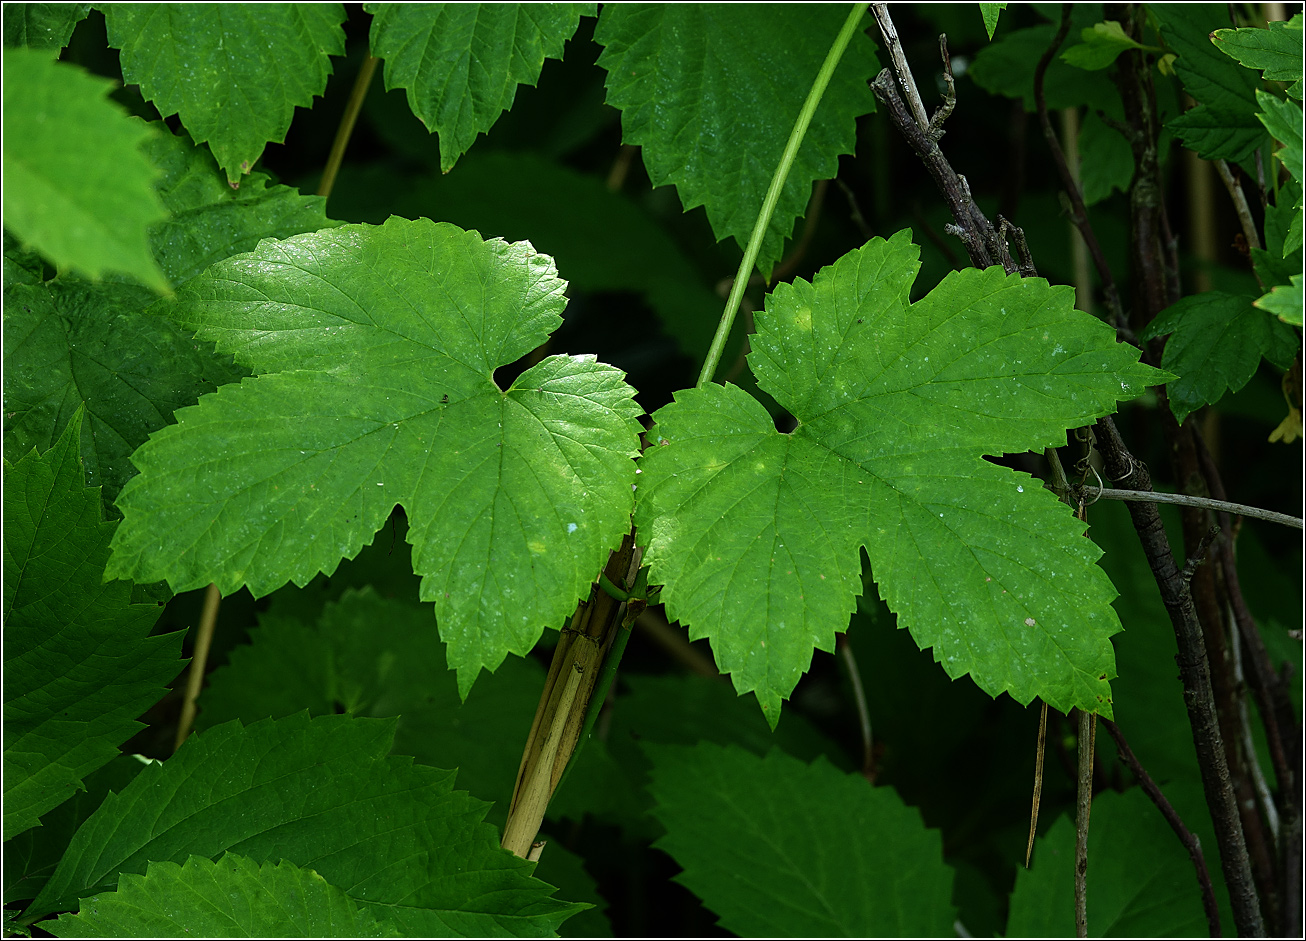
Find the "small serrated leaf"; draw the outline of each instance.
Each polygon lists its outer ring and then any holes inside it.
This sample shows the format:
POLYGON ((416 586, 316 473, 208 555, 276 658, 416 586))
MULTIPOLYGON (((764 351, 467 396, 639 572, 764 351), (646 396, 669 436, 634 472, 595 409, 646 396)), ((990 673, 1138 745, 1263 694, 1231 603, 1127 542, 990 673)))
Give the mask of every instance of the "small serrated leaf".
POLYGON ((489 130, 502 112, 511 107, 519 84, 535 86, 546 58, 561 59, 565 42, 575 33, 581 15, 595 15, 595 4, 449 4, 366 3, 363 8, 374 16, 370 34, 371 54, 384 60, 385 89, 405 88, 410 108, 428 129, 439 134, 441 171, 448 173, 481 133, 489 130))
POLYGON ((1290 21, 1271 21, 1263 28, 1220 29, 1214 32, 1211 38, 1216 47, 1248 68, 1261 70, 1265 80, 1289 83, 1288 93, 1299 100, 1302 98, 1303 60, 1303 15, 1297 12, 1290 21))
POLYGON ((167 3, 163 4, 106 4, 104 10, 110 46, 120 49, 124 82, 139 84, 145 98, 165 117, 176 113, 196 143, 208 143, 231 184, 237 187, 269 142, 283 142, 296 106, 310 106, 313 96, 323 94, 331 67, 328 57, 344 55, 343 4, 211 4, 167 3))
POLYGON ((1252 297, 1209 291, 1186 297, 1162 311, 1139 335, 1144 340, 1171 334, 1166 344, 1161 366, 1179 377, 1167 385, 1170 407, 1176 419, 1181 422, 1197 408, 1219 401, 1227 391, 1238 391, 1248 382, 1264 357, 1284 368, 1291 364, 1298 344, 1292 331, 1255 308, 1252 297))
MULTIPOLYGON (((608 103, 622 112, 623 141, 639 146, 653 185, 675 184, 686 211, 703 205, 717 239, 733 237, 742 248, 747 242, 796 117, 847 12, 835 6, 711 4, 610 4, 603 7, 594 38, 604 49, 598 63, 607 70, 608 103)), ((839 155, 853 152, 856 118, 876 108, 867 83, 877 69, 873 44, 860 30, 842 57, 810 125, 781 194, 757 259, 757 268, 768 276, 799 216, 804 212, 815 180, 834 177, 839 155)))
POLYGON ((63 915, 41 927, 58 937, 82 938, 169 937, 318 937, 322 938, 399 937, 395 925, 378 921, 373 909, 360 906, 341 889, 328 883, 317 873, 286 861, 258 863, 230 852, 217 861, 191 856, 182 865, 172 862, 151 862, 145 875, 123 874, 117 890, 82 900, 80 913, 63 915))

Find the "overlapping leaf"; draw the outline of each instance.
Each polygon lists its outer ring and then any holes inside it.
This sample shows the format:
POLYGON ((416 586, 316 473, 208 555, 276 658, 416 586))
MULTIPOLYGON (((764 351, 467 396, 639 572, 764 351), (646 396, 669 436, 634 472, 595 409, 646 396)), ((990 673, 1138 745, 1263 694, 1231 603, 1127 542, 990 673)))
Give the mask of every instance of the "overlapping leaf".
POLYGON ((83 3, 8 3, 3 6, 3 43, 5 47, 25 46, 35 49, 49 50, 57 56, 58 51, 66 46, 77 23, 88 15, 91 5, 83 3))
POLYGON ((128 119, 121 107, 105 99, 113 84, 70 65, 53 62, 46 53, 26 48, 7 49, 4 58, 4 227, 59 266, 66 266, 97 279, 109 272, 123 272, 158 291, 168 291, 168 282, 152 257, 146 235, 147 227, 167 215, 152 189, 153 170, 140 147, 151 135, 141 122, 128 119))
POLYGON ((1067 510, 1034 479, 988 463, 982 456, 1062 444, 1066 429, 1089 422, 1168 375, 1141 365, 1104 324, 1073 309, 1073 291, 989 269, 954 272, 923 300, 909 306, 906 297, 920 262, 907 230, 886 242, 877 238, 806 282, 780 286, 758 316, 750 362, 761 386, 799 420, 794 433, 780 434, 763 406, 730 385, 684 391, 655 415, 657 442, 643 457, 636 521, 669 614, 689 627, 692 638, 710 636, 717 662, 741 693, 753 690, 772 723, 816 648, 831 650, 861 591, 859 547, 865 547, 881 595, 922 648, 929 647, 951 677, 968 674, 991 696, 1007 691, 1022 704, 1037 696, 1061 710, 1074 706, 1110 714, 1109 679, 1114 672, 1109 636, 1120 628, 1109 603, 1114 591, 1094 562, 1099 553, 1067 510))
POLYGON ((678 878, 720 916, 720 926, 744 937, 943 937, 953 932, 952 871, 942 860, 942 837, 924 826, 918 810, 907 807, 890 787, 873 788, 859 775, 842 773, 821 759, 809 766, 775 749, 762 758, 736 747, 702 744, 697 747, 648 746, 654 765, 651 789, 658 804, 654 811, 669 833, 654 845, 669 853, 685 871, 678 878))
POLYGON ((1248 68, 1261 70, 1266 80, 1290 83, 1288 93, 1299 100, 1303 98, 1303 15, 1298 13, 1289 21, 1271 21, 1263 28, 1219 29, 1210 36, 1216 47, 1248 68))
MULTIPOLYGON (((105 502, 111 502, 134 471, 127 458, 156 429, 170 422, 175 409, 194 404, 200 394, 249 374, 204 342, 147 307, 154 299, 152 293, 125 283, 91 283, 64 277, 55 282, 5 287, 4 453, 13 462, 33 447, 48 448, 80 406, 87 409, 80 449, 90 485, 102 485, 105 502)), ((161 173, 154 186, 171 217, 149 228, 149 242, 168 280, 181 285, 217 260, 254 247, 260 239, 317 230, 333 224, 326 218, 321 197, 304 197, 288 186, 268 186, 266 177, 256 173, 238 193, 228 188, 210 153, 163 129, 146 143, 147 154, 161 173)))
POLYGON ((1227 8, 1214 4, 1158 4, 1148 9, 1157 18, 1164 43, 1177 55, 1173 68, 1184 83, 1184 90, 1200 104, 1166 124, 1168 128, 1205 159, 1243 160, 1265 141, 1264 132, 1255 118, 1256 107, 1255 92, 1260 83, 1259 77, 1224 54, 1211 42, 1210 32, 1228 24, 1227 8))
POLYGON ((84 777, 116 756, 118 746, 142 727, 136 718, 158 699, 180 669, 180 635, 148 636, 161 610, 153 604, 131 604, 131 585, 121 582, 101 583, 114 524, 103 522, 98 489, 84 486, 78 458, 79 414, 51 450, 42 456, 34 451, 15 464, 5 463, 4 512, 4 798, 4 839, 37 824, 37 818, 74 795, 84 777))
POLYGON ((29 916, 77 907, 78 900, 115 887, 123 874, 145 874, 148 861, 182 863, 194 855, 214 860, 231 851, 258 863, 285 861, 316 872, 329 883, 341 887, 359 908, 393 924, 404 936, 548 935, 576 906, 550 899, 552 888, 530 877, 532 865, 499 848, 495 829, 482 822, 487 805, 453 788, 453 773, 413 765, 406 759, 386 758, 393 737, 394 721, 337 716, 311 718, 301 715, 244 727, 237 721, 194 735, 170 761, 144 769, 122 793, 111 796, 79 830, 51 880, 29 910, 29 916))
POLYGON ((331 885, 316 873, 286 862, 257 864, 231 852, 217 862, 192 855, 182 866, 172 862, 151 863, 145 875, 124 874, 116 891, 85 899, 81 913, 61 916, 57 921, 41 926, 57 937, 100 938, 147 937, 399 937, 395 926, 378 922, 371 909, 362 908, 339 887, 331 885))
POLYGON ((136 83, 164 118, 175 113, 196 143, 207 143, 234 187, 250 169, 269 141, 283 141, 296 106, 309 106, 314 95, 322 95, 331 69, 329 55, 344 55, 343 6, 337 3, 248 4, 129 4, 104 5, 110 46, 120 49, 124 82, 136 83))
POLYGON ((1248 382, 1264 357, 1285 370, 1293 362, 1300 341, 1289 327, 1254 307, 1252 298, 1215 291, 1187 296, 1160 313, 1139 336, 1144 340, 1171 334, 1163 353, 1162 367, 1180 377, 1167 385, 1170 408, 1179 422, 1200 406, 1215 403, 1228 391, 1238 391, 1248 382))
POLYGON ((561 624, 629 526, 640 413, 618 371, 587 357, 551 356, 528 370, 505 392, 494 383, 494 370, 534 350, 558 323, 565 301, 552 261, 524 244, 488 241, 450 225, 393 218, 383 226, 354 225, 274 242, 216 265, 183 291, 175 316, 263 375, 203 398, 135 453, 140 472, 118 499, 126 518, 114 541, 113 571, 147 582, 165 578, 178 591, 215 581, 225 593, 243 584, 260 596, 291 580, 300 585, 358 552, 400 502, 405 506, 424 600, 432 600, 464 696, 482 665, 493 670, 509 652, 525 654, 548 624, 561 624))
MULTIPOLYGON (((703 205, 718 240, 731 236, 743 247, 755 225, 762 201, 803 102, 848 12, 836 6, 673 4, 605 5, 594 38, 605 48, 598 63, 608 70, 608 103, 622 111, 623 140, 639 147, 653 185, 675 184, 686 210, 703 205)), ((757 268, 768 275, 810 197, 812 181, 835 176, 838 155, 853 152, 856 117, 874 110, 874 100, 866 83, 878 70, 871 41, 859 31, 841 58, 797 155, 758 254, 757 268)))
MULTIPOLYGON (((1195 937, 1209 934, 1191 861, 1166 821, 1139 788, 1121 794, 1106 789, 1094 798, 1088 840, 1087 917, 1090 934, 1099 937, 1195 937)), ((1018 869, 1007 929, 1009 937, 1054 937, 1074 934, 1074 893, 1075 827, 1069 816, 1062 816, 1036 845, 1030 869, 1018 869)))
POLYGON ((595 15, 597 4, 425 4, 367 3, 363 8, 374 16, 370 40, 372 55, 385 60, 385 88, 405 88, 410 108, 429 130, 440 135, 441 170, 448 172, 482 132, 488 131, 502 112, 512 106, 518 84, 536 85, 546 58, 562 59, 564 44, 576 30, 581 15, 595 15))

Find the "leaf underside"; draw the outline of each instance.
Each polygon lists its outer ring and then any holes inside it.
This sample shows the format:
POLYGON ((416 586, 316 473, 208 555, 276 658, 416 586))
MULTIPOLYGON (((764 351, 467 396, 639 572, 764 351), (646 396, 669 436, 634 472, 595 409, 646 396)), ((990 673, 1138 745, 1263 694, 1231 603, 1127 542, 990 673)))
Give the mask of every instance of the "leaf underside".
POLYGON ((861 590, 859 548, 866 550, 882 598, 953 678, 968 674, 991 696, 1006 691, 1023 704, 1038 696, 1062 711, 1075 706, 1110 715, 1111 635, 1119 629, 1110 582, 1094 564, 1101 551, 1082 536, 1085 527, 1034 478, 988 463, 982 457, 1064 444, 1066 429, 1088 423, 1167 375, 1136 363, 1137 352, 1118 345, 1106 325, 1074 309, 1071 289, 1005 274, 999 269, 954 271, 922 301, 906 304, 919 253, 905 230, 887 242, 877 238, 806 281, 780 286, 759 313, 749 361, 760 385, 800 422, 792 434, 781 434, 760 404, 732 385, 686 390, 655 415, 654 446, 642 458, 636 520, 670 615, 688 626, 692 638, 710 637, 718 664, 741 694, 753 690, 772 724, 816 648, 830 651, 861 590))

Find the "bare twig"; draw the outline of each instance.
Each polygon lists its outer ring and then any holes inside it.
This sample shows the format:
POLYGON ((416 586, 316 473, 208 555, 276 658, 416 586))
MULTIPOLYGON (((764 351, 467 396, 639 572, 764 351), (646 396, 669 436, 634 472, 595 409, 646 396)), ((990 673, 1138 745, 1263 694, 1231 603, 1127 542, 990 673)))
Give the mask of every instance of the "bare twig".
MULTIPOLYGON (((1155 503, 1131 501, 1126 503, 1176 634, 1179 667, 1205 794, 1215 828, 1222 866, 1240 934, 1264 936, 1264 927, 1237 803, 1230 777, 1211 683, 1205 641, 1188 581, 1181 579, 1155 503)), ((1150 492, 1151 480, 1146 468, 1130 454, 1110 417, 1099 420, 1095 428, 1099 448, 1111 478, 1124 481, 1130 490, 1150 492)))
MULTIPOLYGON (((1245 194, 1226 161, 1222 159, 1214 160, 1215 167, 1220 178, 1229 194, 1240 222, 1243 235, 1250 249, 1260 249, 1261 245, 1259 237, 1245 194)), ((1266 290, 1259 274, 1253 265, 1253 272, 1262 292, 1266 290)))
POLYGON ((623 144, 620 149, 609 172, 606 182, 606 187, 609 192, 618 192, 622 187, 633 161, 634 155, 639 151, 637 146, 629 144, 623 144))
POLYGON ((191 732, 197 710, 197 699, 203 684, 208 656, 215 628, 221 597, 216 584, 210 584, 207 589, 195 640, 193 652, 187 678, 187 685, 174 744, 174 752, 179 749, 191 732))
POLYGON ((1077 937, 1087 938, 1086 897, 1087 846, 1092 797, 1093 765, 1095 748, 1096 715, 1079 709, 1078 732, 1078 756, 1075 877, 1075 912, 1077 937))
POLYGON ((907 103, 918 130, 927 135, 930 128, 930 121, 926 114, 923 102, 902 49, 901 43, 889 14, 888 5, 881 2, 870 5, 885 42, 900 91, 907 103))
POLYGON ((318 196, 329 197, 331 192, 356 120, 364 101, 379 59, 368 54, 362 63, 344 112, 317 192, 318 196))
POLYGON ((1180 578, 1190 582, 1198 566, 1204 562, 1209 551, 1212 542, 1220 532, 1220 526, 1212 526, 1199 543, 1197 548, 1188 560, 1180 573, 1180 578))
POLYGON ((870 240, 874 235, 874 231, 864 218, 855 195, 850 187, 843 180, 836 177, 835 181, 845 196, 849 204, 850 217, 863 239, 870 240))
POLYGON ((1085 486, 1081 489, 1087 497, 1130 502, 1165 503, 1228 512, 1236 515, 1266 520, 1302 530, 1306 524, 1303 519, 1250 506, 1186 494, 1179 494, 1150 491, 1146 492, 1085 486))
POLYGON ((1211 937, 1221 937, 1219 912, 1210 876, 1198 838, 1188 829, 1160 789, 1135 756, 1118 727, 1113 721, 1102 719, 1102 723, 1117 745, 1120 756, 1133 773, 1144 791, 1157 807, 1185 847, 1193 863, 1201 891, 1211 937))

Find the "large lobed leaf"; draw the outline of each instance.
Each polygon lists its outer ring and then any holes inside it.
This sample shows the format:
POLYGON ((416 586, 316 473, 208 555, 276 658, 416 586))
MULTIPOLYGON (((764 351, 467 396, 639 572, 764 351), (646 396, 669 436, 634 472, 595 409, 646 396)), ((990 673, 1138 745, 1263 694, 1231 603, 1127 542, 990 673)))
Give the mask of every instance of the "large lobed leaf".
POLYGON ((114 541, 113 571, 146 582, 165 579, 178 591, 215 581, 224 593, 246 584, 257 597, 291 581, 301 585, 359 551, 401 502, 406 508, 423 599, 432 601, 464 696, 483 665, 493 671, 509 652, 525 654, 548 624, 561 624, 629 526, 640 411, 619 372, 588 357, 550 356, 528 370, 505 392, 493 381, 494 370, 529 353, 558 325, 565 300, 552 260, 523 243, 487 242, 452 225, 393 218, 382 226, 352 225, 275 242, 217 264, 183 291, 174 316, 262 375, 203 398, 135 453, 140 475, 128 484, 117 503, 126 517, 114 541))
MULTIPOLYGON (((132 285, 61 278, 51 283, 5 284, 4 335, 4 452, 12 462, 34 447, 46 449, 57 439, 78 407, 86 407, 81 450, 89 484, 103 486, 103 499, 110 504, 133 472, 128 456, 154 431, 170 422, 175 409, 194 404, 199 395, 248 374, 192 335, 147 306, 156 299, 150 292, 132 285)), ((172 216, 148 229, 150 245, 168 280, 182 285, 214 262, 254 247, 261 238, 287 236, 330 226, 321 197, 304 197, 288 186, 269 186, 261 173, 251 176, 240 191, 231 191, 208 151, 196 147, 184 136, 162 131, 151 136, 145 150, 159 172, 154 189, 172 216)))
POLYGON ((231 184, 237 187, 269 142, 283 142, 296 106, 308 106, 324 89, 331 70, 329 55, 344 55, 344 5, 296 3, 148 4, 105 4, 104 9, 110 46, 120 49, 124 82, 139 84, 143 95, 166 117, 176 113, 196 143, 208 143, 231 184))
POLYGON ((4 836, 6 840, 37 824, 37 818, 74 795, 85 776, 118 755, 118 746, 143 727, 136 718, 158 700, 180 669, 180 635, 148 636, 161 610, 154 604, 131 604, 131 584, 102 581, 113 524, 103 521, 98 488, 86 488, 78 456, 81 415, 77 414, 51 450, 41 456, 34 451, 15 464, 5 461, 4 512, 4 836))
POLYGON ((581 15, 595 16, 597 4, 478 4, 427 4, 367 3, 363 8, 374 16, 370 38, 371 54, 385 60, 385 88, 404 88, 412 111, 430 131, 440 134, 441 171, 448 172, 482 132, 488 131, 503 111, 511 108, 518 84, 536 85, 546 58, 562 59, 564 43, 575 33, 581 15))
POLYGON ((453 788, 453 773, 414 765, 407 759, 386 758, 393 737, 394 721, 300 715, 245 727, 235 721, 193 736, 170 761, 146 768, 119 794, 110 796, 79 830, 52 878, 27 912, 31 916, 76 908, 79 901, 115 887, 124 874, 145 874, 149 862, 183 863, 194 855, 214 860, 231 851, 258 864, 286 860, 342 889, 358 907, 410 936, 544 935, 553 931, 577 907, 550 899, 553 889, 530 876, 532 865, 499 848, 495 829, 482 822, 487 805, 453 788))
MULTIPOLYGON (((595 40, 605 48, 598 63, 608 70, 608 103, 622 112, 623 140, 640 148, 653 186, 675 184, 686 211, 703 204, 717 239, 733 237, 743 248, 752 232, 766 192, 803 102, 848 12, 831 5, 674 4, 606 4, 596 28, 595 40)), ((768 276, 798 218, 805 211, 813 181, 835 176, 838 157, 854 150, 856 117, 874 110, 874 99, 866 83, 877 70, 873 43, 860 30, 853 38, 832 77, 794 161, 757 258, 757 268, 768 276)))
POLYGON ((780 434, 763 406, 732 385, 687 390, 656 414, 655 446, 643 456, 636 521, 669 614, 689 627, 692 638, 710 637, 718 664, 741 692, 754 691, 772 724, 816 648, 831 650, 861 591, 859 547, 865 547, 882 598, 953 678, 968 674, 991 696, 1006 691, 1022 704, 1038 696, 1060 710, 1075 706, 1110 715, 1109 678, 1115 674, 1109 637, 1118 630, 1109 580, 1092 564, 1101 552, 1081 535, 1085 527, 1032 478, 986 462, 982 456, 1062 444, 1066 429, 1088 423, 1168 375, 1136 363, 1137 351, 1118 344, 1107 326, 1074 309, 1072 290, 990 269, 953 272, 923 300, 909 306, 906 298, 920 263, 906 229, 887 242, 877 238, 806 281, 780 286, 758 316, 750 363, 761 387, 799 420, 792 434, 780 434))
POLYGON ((55 263, 97 279, 110 272, 122 272, 160 292, 168 290, 168 281, 151 255, 145 229, 167 215, 151 187, 153 170, 140 148, 151 134, 139 121, 129 119, 120 106, 105 99, 114 83, 87 74, 77 67, 52 61, 48 54, 28 48, 7 49, 4 56, 3 113, 4 227, 55 263))
POLYGON ((362 907, 342 891, 311 870, 301 869, 288 862, 257 864, 236 854, 228 854, 216 862, 192 855, 182 866, 172 862, 150 863, 145 876, 123 874, 117 891, 86 899, 81 913, 62 915, 57 921, 41 926, 57 937, 321 937, 399 937, 394 925, 379 923, 371 910, 362 907))
POLYGON ((671 855, 684 870, 677 878, 719 915, 721 926, 743 937, 944 937, 951 933, 955 913, 951 901, 954 873, 943 861, 941 836, 923 825, 919 811, 906 805, 890 787, 874 788, 858 775, 841 772, 820 758, 810 766, 775 749, 762 758, 735 746, 725 747, 703 743, 696 747, 648 746, 653 766, 651 790, 657 803, 654 813, 669 833, 654 844, 671 855))

